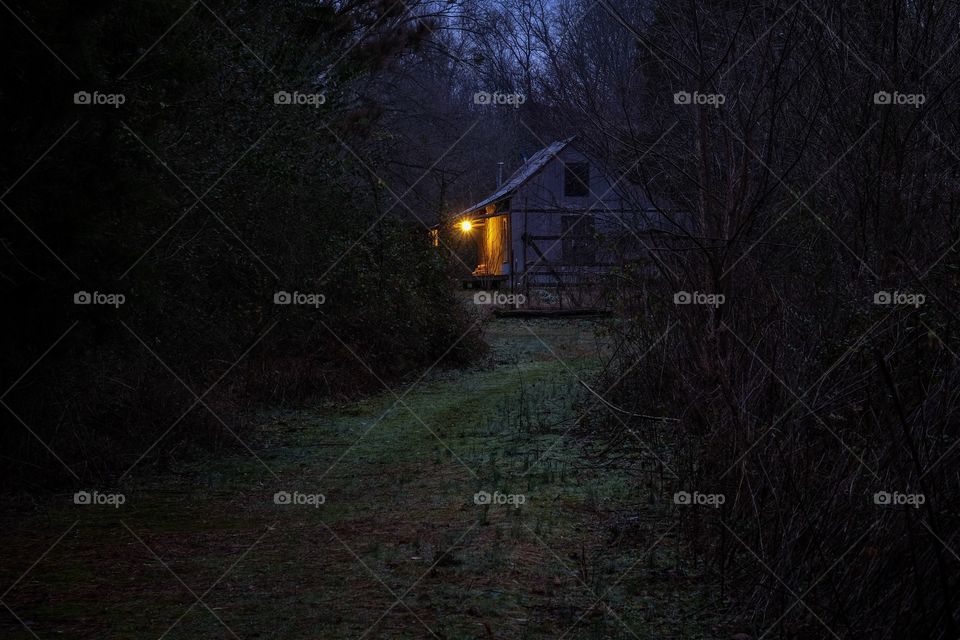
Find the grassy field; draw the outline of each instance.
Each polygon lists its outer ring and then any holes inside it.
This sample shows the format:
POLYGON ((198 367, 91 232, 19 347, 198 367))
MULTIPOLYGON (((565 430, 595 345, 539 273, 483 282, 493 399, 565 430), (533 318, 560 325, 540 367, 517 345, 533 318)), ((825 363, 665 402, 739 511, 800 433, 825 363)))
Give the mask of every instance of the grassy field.
POLYGON ((264 415, 249 448, 175 467, 171 472, 98 491, 124 493, 123 506, 74 505, 71 493, 5 512, 0 540, 3 550, 1 635, 5 638, 553 638, 713 638, 702 583, 677 555, 677 521, 661 487, 646 486, 621 469, 585 464, 582 452, 592 444, 577 423, 578 409, 590 400, 576 380, 596 367, 601 344, 587 320, 496 320, 488 327, 491 361, 472 370, 438 371, 362 403, 264 415), (276 504, 276 492, 290 493, 292 504, 276 504))

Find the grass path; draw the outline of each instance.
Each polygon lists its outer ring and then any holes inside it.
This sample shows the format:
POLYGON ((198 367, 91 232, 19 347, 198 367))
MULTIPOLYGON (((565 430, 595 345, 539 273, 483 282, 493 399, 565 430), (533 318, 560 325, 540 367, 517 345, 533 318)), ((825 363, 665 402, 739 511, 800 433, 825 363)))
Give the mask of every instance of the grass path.
POLYGON ((445 638, 709 638, 700 588, 677 559, 675 522, 657 491, 612 468, 599 473, 582 462, 583 436, 574 426, 578 403, 586 401, 575 379, 596 366, 594 327, 589 321, 496 321, 489 329, 494 361, 483 369, 431 373, 398 403, 387 393, 358 404, 268 415, 251 444, 262 462, 243 450, 211 458, 117 488, 127 497, 123 506, 75 506, 70 495, 61 495, 2 521, 2 583, 13 587, 1 598, 10 608, 0 610, 0 636, 7 638, 445 638), (506 497, 506 504, 477 505, 477 492, 506 497), (277 491, 290 493, 305 504, 275 504, 277 491))

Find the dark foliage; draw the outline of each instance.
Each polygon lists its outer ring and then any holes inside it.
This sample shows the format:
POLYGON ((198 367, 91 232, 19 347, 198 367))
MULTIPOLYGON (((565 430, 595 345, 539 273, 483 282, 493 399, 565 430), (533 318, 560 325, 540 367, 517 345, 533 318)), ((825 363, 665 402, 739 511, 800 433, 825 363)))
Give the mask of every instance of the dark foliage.
POLYGON ((37 35, 8 15, 0 27, 4 64, 2 75, 3 216, 0 226, 4 356, 0 369, 5 397, 2 440, 4 481, 58 485, 78 477, 111 478, 127 470, 148 450, 142 464, 170 461, 196 446, 237 445, 260 402, 300 403, 378 390, 440 360, 462 361, 476 343, 452 296, 446 265, 428 243, 425 228, 402 220, 393 204, 397 192, 376 178, 379 159, 391 150, 380 145, 361 157, 379 109, 360 87, 373 73, 426 37, 418 23, 391 14, 392 2, 358 2, 341 11, 326 3, 256 2, 198 4, 152 0, 133 3, 14 2, 11 7, 37 35), (121 307, 73 304, 76 291, 123 294, 121 307), (323 306, 274 305, 277 291, 323 294, 323 306), (276 104, 275 92, 325 96, 322 105, 276 104), (121 104, 75 104, 75 92, 123 95, 121 104))

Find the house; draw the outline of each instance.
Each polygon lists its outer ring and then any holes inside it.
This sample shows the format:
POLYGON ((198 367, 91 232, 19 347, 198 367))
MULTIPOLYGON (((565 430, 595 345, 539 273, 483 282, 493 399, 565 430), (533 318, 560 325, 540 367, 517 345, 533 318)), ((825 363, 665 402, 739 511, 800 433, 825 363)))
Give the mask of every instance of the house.
POLYGON ((545 292, 563 307, 565 299, 582 298, 584 293, 597 290, 597 282, 612 269, 645 254, 643 236, 654 231, 659 214, 622 180, 609 176, 603 167, 578 149, 572 138, 554 142, 532 156, 490 195, 454 216, 460 232, 473 237, 476 243, 477 264, 471 277, 464 281, 465 286, 486 289, 504 289, 530 297, 532 291, 545 292))

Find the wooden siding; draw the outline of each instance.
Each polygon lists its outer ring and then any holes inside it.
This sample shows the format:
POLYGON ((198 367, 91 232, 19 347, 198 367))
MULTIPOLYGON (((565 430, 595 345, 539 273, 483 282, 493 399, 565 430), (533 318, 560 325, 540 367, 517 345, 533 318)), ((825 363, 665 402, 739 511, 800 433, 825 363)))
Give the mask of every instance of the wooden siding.
POLYGON ((563 239, 565 216, 586 214, 595 219, 583 227, 592 226, 596 234, 601 237, 623 227, 615 216, 623 215, 625 204, 601 168, 569 144, 539 171, 517 189, 511 200, 513 271, 529 283, 542 284, 555 284, 560 280, 565 282, 582 281, 607 269, 613 256, 603 254, 599 247, 593 261, 585 261, 581 242, 571 242, 570 233, 563 239), (565 194, 566 164, 589 163, 589 193, 584 196, 569 196, 565 194), (569 255, 563 255, 565 246, 569 255))

